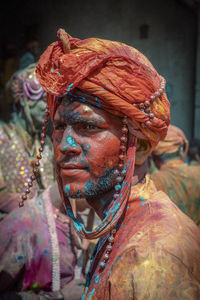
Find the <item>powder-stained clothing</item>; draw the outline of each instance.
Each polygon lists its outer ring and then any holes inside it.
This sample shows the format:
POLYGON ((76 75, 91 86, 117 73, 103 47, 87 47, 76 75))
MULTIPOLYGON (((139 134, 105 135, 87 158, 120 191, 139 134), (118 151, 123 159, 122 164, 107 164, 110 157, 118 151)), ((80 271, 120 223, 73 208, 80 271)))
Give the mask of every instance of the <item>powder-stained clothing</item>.
POLYGON ((178 159, 174 159, 165 163, 161 168, 161 169, 151 174, 151 178, 154 182, 157 190, 161 190, 165 192, 169 197, 181 210, 195 221, 200 226, 200 165, 190 166, 186 165, 183 161, 178 159))
MULTIPOLYGON (((44 203, 40 197, 27 202, 24 207, 13 210, 0 224, 0 295, 7 291, 14 291, 18 292, 25 291, 51 291, 52 287, 52 240, 46 214, 44 203)), ((68 283, 74 278, 74 272, 76 261, 76 257, 73 246, 71 242, 71 236, 69 224, 64 222, 59 213, 53 208, 56 227, 57 238, 59 245, 60 269, 60 280, 61 288, 68 283)))
POLYGON ((81 299, 122 300, 169 300, 200 299, 200 230, 193 221, 189 218, 161 191, 157 191, 152 181, 147 181, 146 185, 133 186, 125 214, 118 228, 114 241, 112 252, 103 272, 97 263, 101 262, 106 249, 106 240, 109 236, 101 238, 97 246, 96 257, 93 261, 93 265, 90 270, 86 290, 86 295, 81 299))

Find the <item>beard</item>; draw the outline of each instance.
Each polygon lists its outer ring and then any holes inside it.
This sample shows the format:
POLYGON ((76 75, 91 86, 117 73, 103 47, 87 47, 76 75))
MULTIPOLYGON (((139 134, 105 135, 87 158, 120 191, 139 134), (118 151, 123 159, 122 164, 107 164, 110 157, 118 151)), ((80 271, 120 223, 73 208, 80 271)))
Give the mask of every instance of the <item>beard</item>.
POLYGON ((78 186, 76 191, 71 189, 70 190, 70 185, 65 185, 65 187, 63 187, 64 195, 64 196, 74 198, 84 198, 89 199, 101 196, 112 189, 116 183, 115 182, 116 175, 114 173, 116 167, 113 167, 113 168, 106 170, 103 176, 99 177, 96 182, 90 179, 88 180, 87 181, 84 187, 85 188, 79 189, 78 186))

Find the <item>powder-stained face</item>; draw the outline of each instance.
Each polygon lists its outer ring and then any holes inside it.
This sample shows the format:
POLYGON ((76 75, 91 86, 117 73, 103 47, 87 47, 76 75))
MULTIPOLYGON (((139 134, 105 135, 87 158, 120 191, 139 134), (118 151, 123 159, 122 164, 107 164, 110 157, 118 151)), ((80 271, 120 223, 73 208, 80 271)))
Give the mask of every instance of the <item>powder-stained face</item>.
POLYGON ((31 114, 33 122, 36 128, 41 128, 41 124, 43 124, 44 120, 44 114, 46 107, 46 100, 47 99, 43 98, 39 100, 27 100, 28 105, 30 109, 31 114))
POLYGON ((77 198, 84 197, 88 198, 101 195, 110 190, 114 185, 114 171, 118 164, 121 132, 122 124, 121 119, 106 112, 98 108, 76 101, 70 101, 66 96, 57 109, 53 123, 53 141, 57 174, 61 178, 64 195, 77 198))

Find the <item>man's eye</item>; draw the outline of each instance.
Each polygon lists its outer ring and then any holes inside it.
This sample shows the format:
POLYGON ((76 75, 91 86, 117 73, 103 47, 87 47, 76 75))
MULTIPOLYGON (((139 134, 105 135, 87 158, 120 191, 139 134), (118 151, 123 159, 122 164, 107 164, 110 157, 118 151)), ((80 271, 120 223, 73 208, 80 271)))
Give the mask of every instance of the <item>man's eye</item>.
POLYGON ((83 125, 83 129, 88 130, 97 130, 100 128, 98 127, 97 126, 88 124, 89 125, 83 125))
POLYGON ((54 130, 65 130, 65 126, 61 124, 57 124, 59 125, 54 126, 54 130))

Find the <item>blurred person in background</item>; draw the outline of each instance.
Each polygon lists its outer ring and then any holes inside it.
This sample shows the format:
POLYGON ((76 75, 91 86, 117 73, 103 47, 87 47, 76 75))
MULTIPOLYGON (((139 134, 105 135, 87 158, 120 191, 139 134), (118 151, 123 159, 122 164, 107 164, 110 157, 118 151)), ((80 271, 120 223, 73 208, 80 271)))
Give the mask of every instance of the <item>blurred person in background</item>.
POLYGON ((25 69, 17 71, 11 78, 7 84, 7 88, 14 104, 14 111, 8 123, 0 122, 0 212, 4 214, 8 213, 18 206, 21 194, 25 189, 29 189, 29 186, 33 184, 30 178, 34 167, 33 158, 38 151, 38 149, 43 147, 46 154, 39 167, 39 174, 37 182, 35 182, 31 193, 31 197, 37 192, 43 190, 53 183, 54 179, 52 144, 48 136, 45 145, 40 145, 40 133, 46 107, 46 96, 38 80, 35 75, 35 64, 31 64, 25 69), (44 167, 46 171, 44 172, 44 167))
POLYGON ((151 174, 151 178, 158 190, 164 191, 177 206, 185 213, 190 217, 200 226, 200 165, 193 166, 189 166, 185 164, 185 160, 188 153, 189 143, 182 130, 176 126, 170 125, 168 131, 166 138, 157 145, 152 154, 152 159, 158 170, 151 174))
POLYGON ((40 54, 40 49, 39 42, 35 39, 33 39, 28 42, 27 43, 25 47, 25 52, 22 56, 19 61, 19 69, 23 69, 27 67, 31 64, 36 63, 39 58, 40 54))

